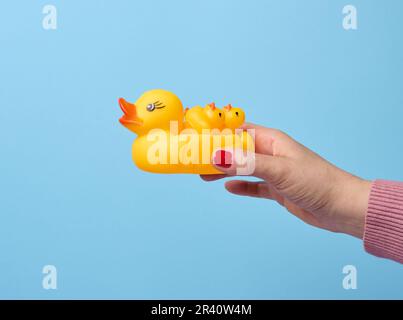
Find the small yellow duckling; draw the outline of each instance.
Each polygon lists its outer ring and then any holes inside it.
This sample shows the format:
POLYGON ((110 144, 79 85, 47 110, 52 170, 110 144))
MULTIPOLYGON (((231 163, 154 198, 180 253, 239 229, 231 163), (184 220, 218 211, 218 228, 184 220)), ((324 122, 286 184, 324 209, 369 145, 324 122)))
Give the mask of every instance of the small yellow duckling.
POLYGON ((210 126, 210 128, 220 129, 221 130, 223 129, 225 125, 225 121, 224 116, 225 118, 224 112, 215 106, 215 103, 211 103, 207 105, 206 105, 204 109, 204 111, 206 115, 209 120, 210 126))
POLYGON ((204 129, 216 129, 223 130, 225 123, 224 116, 224 112, 216 107, 214 103, 210 103, 203 108, 201 106, 197 106, 190 108, 185 109, 185 128, 192 128, 200 132, 204 129))
POLYGON ((229 104, 223 108, 225 115, 225 127, 233 130, 238 128, 244 123, 245 119, 245 115, 244 111, 240 108, 236 107, 232 107, 232 106, 233 105, 229 104))
POLYGON ((185 111, 185 115, 184 120, 185 124, 185 128, 192 128, 200 132, 204 129, 209 128, 209 123, 207 118, 204 112, 202 107, 198 105, 191 108, 186 108, 185 111))

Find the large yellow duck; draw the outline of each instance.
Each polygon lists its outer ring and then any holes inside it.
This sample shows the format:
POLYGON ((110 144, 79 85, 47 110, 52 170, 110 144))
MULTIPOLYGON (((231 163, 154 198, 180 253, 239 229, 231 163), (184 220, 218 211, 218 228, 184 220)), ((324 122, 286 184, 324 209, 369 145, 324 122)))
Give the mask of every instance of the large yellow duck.
POLYGON ((122 98, 119 99, 119 104, 124 114, 119 120, 121 124, 138 135, 133 144, 132 151, 132 159, 138 167, 145 171, 157 173, 181 173, 214 174, 220 173, 211 163, 212 153, 219 149, 241 149, 254 152, 253 138, 245 132, 239 134, 233 131, 243 123, 245 117, 242 109, 226 106, 222 111, 212 103, 203 108, 199 106, 188 109, 184 112, 182 103, 176 95, 166 90, 158 89, 145 92, 133 105, 122 98), (228 113, 228 119, 224 118, 228 113))

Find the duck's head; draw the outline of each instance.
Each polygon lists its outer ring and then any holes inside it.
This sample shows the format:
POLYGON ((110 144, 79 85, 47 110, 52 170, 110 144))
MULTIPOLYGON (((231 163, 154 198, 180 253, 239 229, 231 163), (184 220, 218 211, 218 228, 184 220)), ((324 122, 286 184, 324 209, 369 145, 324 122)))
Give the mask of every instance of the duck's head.
POLYGON ((209 120, 211 127, 214 128, 222 129, 224 126, 224 112, 215 106, 215 103, 210 103, 204 107, 204 111, 206 115, 209 120))
POLYGON ((177 121, 180 128, 183 120, 183 107, 179 98, 174 94, 168 91, 160 89, 146 91, 135 103, 130 103, 122 98, 119 99, 119 104, 124 114, 119 120, 122 125, 139 135, 145 134, 152 129, 156 129, 169 130, 171 121, 177 121))
POLYGON ((231 103, 223 108, 224 109, 225 117, 225 125, 227 128, 236 129, 238 128, 244 123, 245 119, 245 115, 244 111, 240 108, 236 107, 232 107, 231 103))

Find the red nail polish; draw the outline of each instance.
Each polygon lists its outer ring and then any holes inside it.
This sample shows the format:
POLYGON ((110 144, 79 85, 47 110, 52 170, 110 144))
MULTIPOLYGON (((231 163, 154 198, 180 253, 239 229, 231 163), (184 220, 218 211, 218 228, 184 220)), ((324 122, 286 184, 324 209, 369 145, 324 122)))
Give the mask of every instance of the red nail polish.
POLYGON ((223 150, 220 150, 216 151, 213 159, 213 163, 218 166, 223 168, 227 168, 231 167, 232 163, 232 153, 228 151, 223 150))

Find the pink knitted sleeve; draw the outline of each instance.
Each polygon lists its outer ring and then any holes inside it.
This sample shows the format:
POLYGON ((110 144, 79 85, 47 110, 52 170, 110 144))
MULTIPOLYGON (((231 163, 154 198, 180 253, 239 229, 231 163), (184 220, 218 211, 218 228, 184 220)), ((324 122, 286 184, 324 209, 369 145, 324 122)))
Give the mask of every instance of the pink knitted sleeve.
POLYGON ((366 251, 376 256, 391 259, 403 264, 403 183, 381 180, 376 180, 372 185, 367 212, 364 235, 364 246, 366 251))

